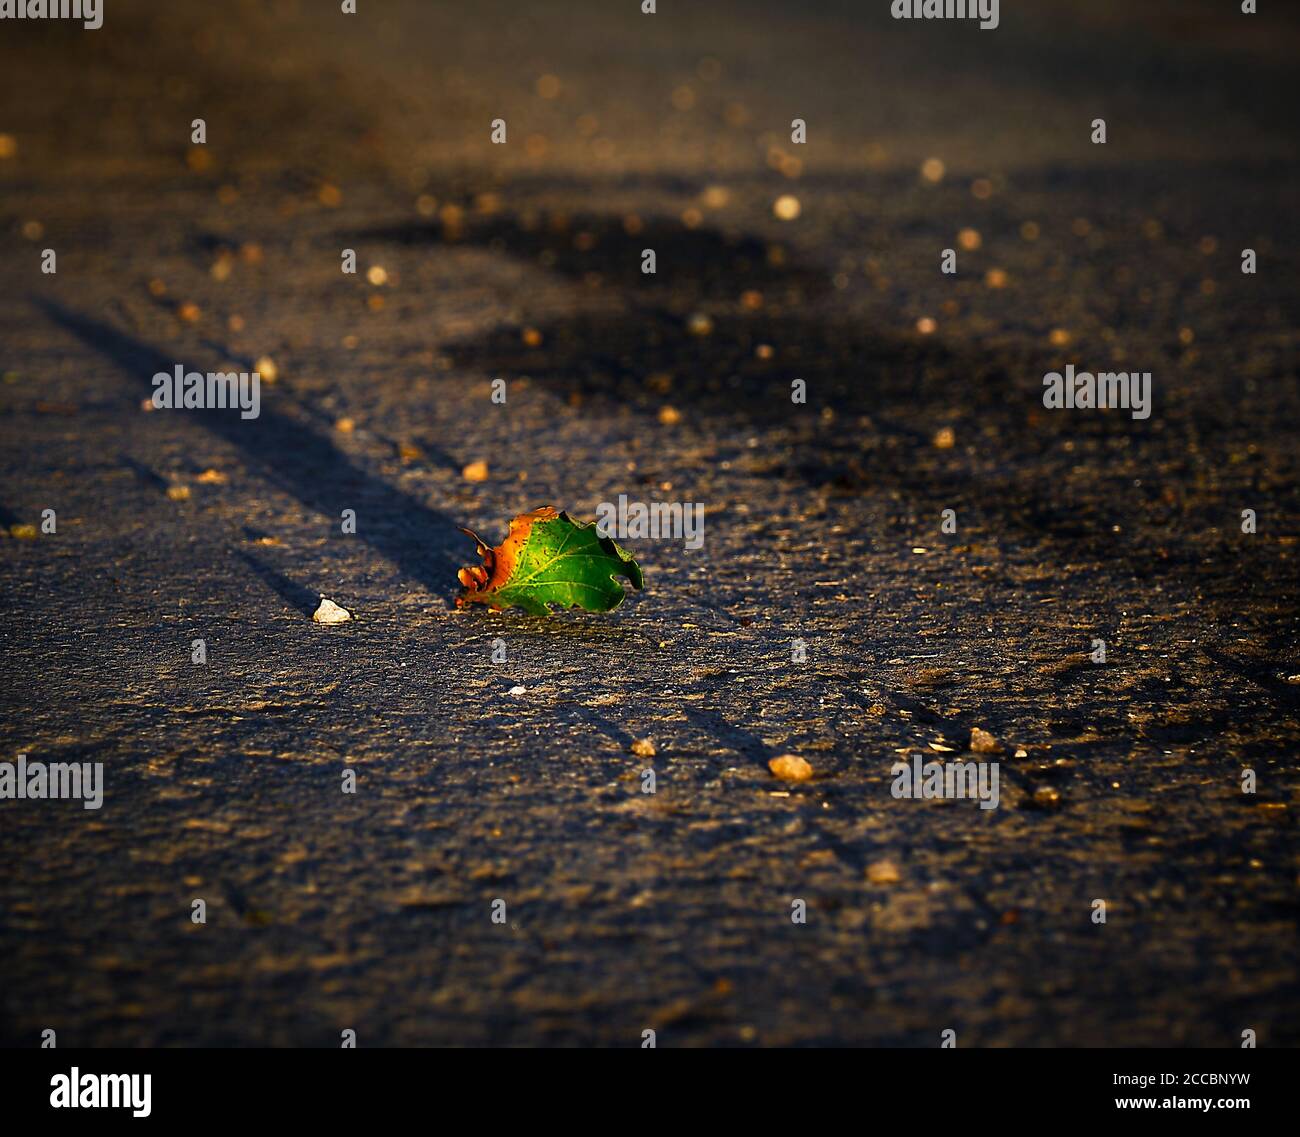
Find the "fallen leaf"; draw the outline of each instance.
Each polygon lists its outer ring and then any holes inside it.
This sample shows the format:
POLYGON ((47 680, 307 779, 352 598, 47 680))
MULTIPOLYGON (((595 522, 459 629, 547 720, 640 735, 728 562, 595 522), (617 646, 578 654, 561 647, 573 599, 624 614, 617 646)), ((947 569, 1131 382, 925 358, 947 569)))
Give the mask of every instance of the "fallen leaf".
POLYGON ((601 536, 593 523, 579 524, 567 514, 547 506, 518 516, 511 522, 506 540, 493 550, 469 529, 461 530, 474 539, 484 564, 461 569, 458 575, 465 590, 456 600, 458 608, 480 602, 496 610, 517 606, 534 615, 550 615, 550 604, 596 612, 610 611, 623 603, 626 593, 615 577, 624 575, 638 591, 644 587, 643 573, 636 561, 610 538, 601 536))

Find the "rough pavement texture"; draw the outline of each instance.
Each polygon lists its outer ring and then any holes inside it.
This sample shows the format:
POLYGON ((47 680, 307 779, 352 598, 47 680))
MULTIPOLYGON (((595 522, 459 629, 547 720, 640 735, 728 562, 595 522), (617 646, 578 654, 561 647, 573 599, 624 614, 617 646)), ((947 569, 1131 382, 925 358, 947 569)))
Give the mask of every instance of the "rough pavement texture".
POLYGON ((117 0, 97 33, 61 24, 2 26, 0 205, 0 522, 19 527, 56 508, 57 534, 0 539, 0 757, 105 763, 106 803, 0 801, 0 1031, 14 1045, 55 1028, 61 1045, 334 1045, 347 1027, 365 1044, 636 1044, 654 1027, 661 1045, 856 1043, 931 1046, 951 1027, 962 1045, 1236 1045, 1249 1027, 1265 1046, 1299 1043, 1297 773, 1298 430, 1293 14, 1202 2, 1004 4, 999 30, 889 20, 887 3, 690 3, 641 17, 637 4, 367 3, 351 18, 329 3, 149 4, 117 0), (617 495, 706 505, 706 547, 632 540, 649 585, 610 617, 453 610, 456 567, 476 560, 461 524, 499 541, 514 514, 548 502, 584 517, 617 495), (959 759, 975 726, 1003 743, 1001 808, 892 798, 890 766, 909 751, 959 759), (141 409, 156 370, 248 368, 265 355, 279 367, 259 416, 141 409), (1043 409, 1042 375, 1067 364, 1152 372, 1152 415, 1043 409), (812 762, 812 782, 779 783, 766 763, 786 751, 812 762), (309 619, 321 593, 355 614, 336 628, 309 619), (188 147, 192 118, 207 119, 208 146, 188 147), (796 221, 773 216, 782 193, 799 199, 796 221), (941 249, 958 249, 958 276, 938 272, 941 249), (808 144, 789 143, 791 118, 808 120, 808 144))

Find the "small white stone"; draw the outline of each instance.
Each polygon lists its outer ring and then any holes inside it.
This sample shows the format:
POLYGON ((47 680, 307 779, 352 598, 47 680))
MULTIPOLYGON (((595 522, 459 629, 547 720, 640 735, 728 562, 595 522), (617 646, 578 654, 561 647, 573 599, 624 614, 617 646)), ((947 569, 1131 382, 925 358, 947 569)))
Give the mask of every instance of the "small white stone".
POLYGON ((338 624, 346 622, 352 618, 351 613, 327 598, 322 596, 318 607, 313 614, 313 620, 318 623, 329 624, 338 624))
POLYGON ((515 696, 521 695, 525 694, 526 690, 525 686, 516 685, 509 689, 509 694, 515 696))

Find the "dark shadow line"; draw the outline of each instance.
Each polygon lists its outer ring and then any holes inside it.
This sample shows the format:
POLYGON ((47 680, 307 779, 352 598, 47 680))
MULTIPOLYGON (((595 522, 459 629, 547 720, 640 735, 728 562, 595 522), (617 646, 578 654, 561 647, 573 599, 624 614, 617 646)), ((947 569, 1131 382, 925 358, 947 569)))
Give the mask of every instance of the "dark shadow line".
MULTIPOLYGON (((259 417, 245 420, 237 410, 187 411, 186 416, 242 452, 251 463, 308 508, 336 521, 345 507, 357 510, 357 536, 394 564, 401 572, 417 579, 433 592, 449 596, 456 585, 457 562, 453 553, 465 543, 456 525, 447 517, 358 467, 326 438, 263 403, 259 417)), ((179 361, 109 325, 47 299, 37 298, 33 302, 45 315, 139 382, 152 395, 152 375, 172 371, 179 361)))
POLYGON ((251 568, 253 572, 289 605, 300 613, 311 615, 319 603, 320 594, 290 579, 272 567, 243 550, 237 550, 236 554, 251 568))

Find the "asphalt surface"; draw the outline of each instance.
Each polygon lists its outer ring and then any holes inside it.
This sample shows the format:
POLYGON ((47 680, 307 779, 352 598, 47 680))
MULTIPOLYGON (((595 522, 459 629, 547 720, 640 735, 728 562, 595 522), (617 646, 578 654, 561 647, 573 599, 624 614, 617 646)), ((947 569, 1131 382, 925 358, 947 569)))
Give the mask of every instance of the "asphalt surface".
POLYGON ((1295 15, 1200 2, 1004 4, 998 30, 891 20, 882 3, 595 4, 366 4, 147 4, 116 0, 98 32, 50 22, 0 26, 0 734, 0 758, 104 763, 105 804, 0 800, 0 1042, 27 1047, 53 1028, 62 1046, 334 1046, 352 1028, 362 1045, 638 1045, 652 1028, 660 1045, 935 1045, 949 1028, 960 1046, 1237 1046, 1249 1028, 1264 1047, 1298 1043, 1298 569, 1295 15), (461 525, 500 541, 511 516, 547 503, 585 518, 618 497, 705 505, 705 547, 629 539, 648 586, 609 616, 455 610, 456 568, 477 561, 461 525), (965 759, 973 727, 1001 744, 1001 805, 895 799, 889 767, 904 755, 965 759), (248 369, 268 357, 278 372, 253 420, 225 411, 143 410, 155 371, 248 369), (1042 375, 1066 365, 1152 372, 1152 415, 1043 408, 1042 375), (767 762, 789 752, 812 763, 812 782, 782 783, 767 762), (321 594, 354 613, 336 628, 310 619, 321 594))

